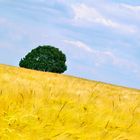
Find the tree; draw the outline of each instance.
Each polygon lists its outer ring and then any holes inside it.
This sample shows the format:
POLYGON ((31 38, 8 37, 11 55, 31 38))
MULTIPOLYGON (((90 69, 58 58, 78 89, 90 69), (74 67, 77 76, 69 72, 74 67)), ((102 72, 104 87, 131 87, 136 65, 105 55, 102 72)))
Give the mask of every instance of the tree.
POLYGON ((24 58, 20 60, 19 65, 20 67, 24 67, 25 68, 37 70, 51 72, 59 73, 63 73, 66 69, 67 71, 67 66, 65 65, 66 59, 65 53, 64 55, 59 49, 49 45, 43 45, 45 46, 40 46, 34 49, 25 56, 24 58))

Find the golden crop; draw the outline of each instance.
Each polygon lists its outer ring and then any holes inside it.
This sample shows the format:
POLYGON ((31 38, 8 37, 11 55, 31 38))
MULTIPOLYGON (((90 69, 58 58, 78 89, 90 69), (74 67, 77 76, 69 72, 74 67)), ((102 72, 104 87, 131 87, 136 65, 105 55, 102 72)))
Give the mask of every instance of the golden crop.
POLYGON ((56 74, 52 73, 47 73, 30 70, 3 65, 0 65, 0 140, 140 140, 140 91, 138 90, 121 87, 107 84, 99 82, 82 79, 69 76, 56 74))

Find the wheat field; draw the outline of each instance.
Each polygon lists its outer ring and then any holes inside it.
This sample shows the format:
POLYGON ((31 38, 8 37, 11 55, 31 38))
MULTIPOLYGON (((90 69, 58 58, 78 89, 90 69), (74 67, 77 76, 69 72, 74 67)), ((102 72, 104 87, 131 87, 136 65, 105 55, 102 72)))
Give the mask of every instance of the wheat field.
POLYGON ((70 76, 36 71, 15 67, 4 65, 0 65, 0 140, 140 140, 140 90, 126 88, 103 83, 101 82, 91 81, 70 76))

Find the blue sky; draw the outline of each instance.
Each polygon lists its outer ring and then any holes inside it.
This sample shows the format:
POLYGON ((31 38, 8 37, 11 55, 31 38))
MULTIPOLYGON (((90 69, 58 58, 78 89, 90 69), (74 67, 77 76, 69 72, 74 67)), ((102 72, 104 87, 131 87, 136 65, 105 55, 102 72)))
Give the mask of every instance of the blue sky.
POLYGON ((65 73, 66 74, 72 75, 89 79, 101 81, 114 84, 137 88, 140 88, 140 0, 67 0, 21 0, 23 1, 15 0, 0 0, 0 63, 18 66, 19 60, 27 54, 32 49, 40 45, 49 44, 59 48, 66 54, 68 69, 65 73))

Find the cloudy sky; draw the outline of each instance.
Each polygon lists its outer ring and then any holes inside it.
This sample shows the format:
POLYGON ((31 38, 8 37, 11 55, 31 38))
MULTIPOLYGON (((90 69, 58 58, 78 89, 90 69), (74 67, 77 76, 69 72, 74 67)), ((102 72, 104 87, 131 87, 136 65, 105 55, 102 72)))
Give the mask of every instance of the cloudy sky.
POLYGON ((72 75, 89 79, 131 87, 140 88, 140 0, 21 0, 23 1, 15 0, 0 0, 0 63, 18 66, 19 60, 32 49, 40 45, 49 44, 59 48, 66 54, 68 69, 65 73, 66 74, 72 75))

